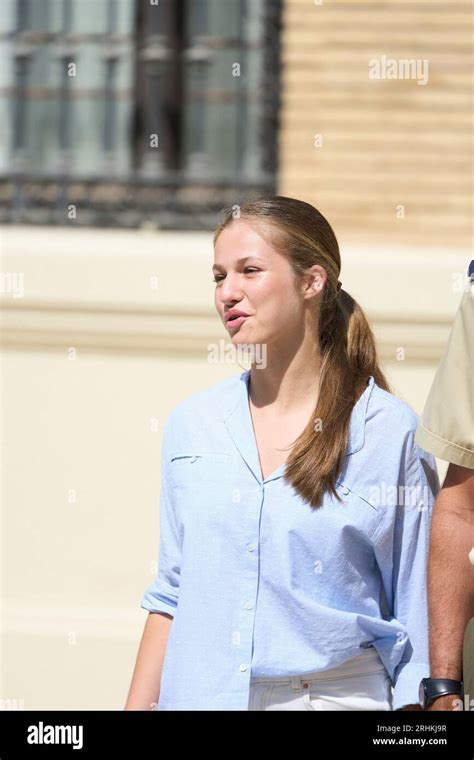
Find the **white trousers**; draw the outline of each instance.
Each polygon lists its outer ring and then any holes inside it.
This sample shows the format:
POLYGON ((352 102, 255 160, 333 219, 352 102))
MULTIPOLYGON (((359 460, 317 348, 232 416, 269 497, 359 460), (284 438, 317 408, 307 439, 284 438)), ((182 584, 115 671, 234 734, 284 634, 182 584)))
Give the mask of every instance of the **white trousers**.
POLYGON ((308 710, 312 711, 325 710, 355 710, 388 711, 392 710, 392 691, 390 678, 375 648, 370 646, 359 655, 334 668, 305 674, 300 676, 274 677, 251 677, 248 710, 308 710))

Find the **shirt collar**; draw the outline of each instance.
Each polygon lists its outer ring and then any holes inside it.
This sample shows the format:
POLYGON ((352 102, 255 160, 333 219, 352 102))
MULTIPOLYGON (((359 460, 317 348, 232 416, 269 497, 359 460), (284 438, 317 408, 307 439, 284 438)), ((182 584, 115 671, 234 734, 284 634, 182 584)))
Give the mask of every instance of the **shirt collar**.
MULTIPOLYGON (((283 476, 285 465, 283 464, 262 481, 258 452, 248 398, 248 384, 250 376, 250 370, 246 370, 237 378, 237 403, 233 398, 232 407, 225 412, 224 421, 226 428, 247 465, 259 483, 268 482, 283 476)), ((351 416, 348 442, 345 455, 350 455, 360 450, 364 446, 366 416, 368 403, 375 381, 371 374, 367 381, 367 386, 354 406, 351 416)))
POLYGON ((364 446, 365 436, 365 426, 367 414, 367 407, 375 382, 374 376, 370 375, 367 381, 366 387, 353 408, 350 421, 350 426, 348 442, 345 455, 350 455, 357 452, 364 446))

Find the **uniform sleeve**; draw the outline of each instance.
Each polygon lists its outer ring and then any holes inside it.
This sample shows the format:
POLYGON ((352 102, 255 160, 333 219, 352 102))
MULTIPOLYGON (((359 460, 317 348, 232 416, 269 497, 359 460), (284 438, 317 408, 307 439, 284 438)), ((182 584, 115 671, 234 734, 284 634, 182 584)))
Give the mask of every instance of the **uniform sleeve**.
POLYGON ((474 285, 471 281, 467 291, 463 294, 445 350, 432 384, 417 431, 416 440, 419 445, 436 456, 448 462, 474 470, 474 285))
POLYGON ((434 457, 418 447, 414 441, 414 429, 408 434, 397 486, 397 497, 384 507, 383 517, 374 535, 376 557, 381 573, 390 614, 399 624, 397 647, 401 648, 401 658, 397 657, 397 663, 393 676, 393 711, 410 704, 419 704, 419 687, 421 679, 430 675, 427 576, 430 528, 434 502, 439 489, 439 481, 434 457))
POLYGON ((146 589, 140 603, 141 607, 151 612, 164 612, 174 617, 178 602, 181 558, 181 540, 174 510, 170 481, 169 468, 170 458, 169 454, 170 422, 168 421, 164 428, 161 457, 161 479, 159 517, 160 534, 159 541, 158 569, 154 580, 146 589))

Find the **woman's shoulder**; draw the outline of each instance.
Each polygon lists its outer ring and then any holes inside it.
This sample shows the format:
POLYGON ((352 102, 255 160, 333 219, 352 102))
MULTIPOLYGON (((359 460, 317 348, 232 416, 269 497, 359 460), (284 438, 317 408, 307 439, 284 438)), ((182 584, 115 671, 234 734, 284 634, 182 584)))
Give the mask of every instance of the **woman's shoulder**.
POLYGON ((415 432, 419 421, 419 416, 414 410, 410 404, 396 395, 380 387, 374 382, 373 390, 368 404, 367 415, 368 419, 373 419, 376 425, 384 426, 389 425, 391 430, 395 429, 405 433, 408 432, 415 432))
POLYGON ((243 381, 245 372, 228 377, 188 396, 176 404, 168 414, 165 425, 166 433, 183 436, 191 434, 196 431, 204 430, 211 424, 224 419, 226 415, 236 404, 238 399, 239 383, 243 381))
MULTIPOLYGON (((349 457, 345 474, 349 487, 366 501, 374 506, 374 493, 379 494, 381 488, 384 493, 400 484, 427 484, 430 496, 437 492, 438 486, 436 463, 434 457, 429 453, 422 450, 414 440, 419 418, 410 404, 396 395, 380 387, 374 382, 365 411, 365 424, 360 448, 356 450, 356 457, 349 457)), ((385 496, 381 496, 379 503, 383 503, 385 496)))

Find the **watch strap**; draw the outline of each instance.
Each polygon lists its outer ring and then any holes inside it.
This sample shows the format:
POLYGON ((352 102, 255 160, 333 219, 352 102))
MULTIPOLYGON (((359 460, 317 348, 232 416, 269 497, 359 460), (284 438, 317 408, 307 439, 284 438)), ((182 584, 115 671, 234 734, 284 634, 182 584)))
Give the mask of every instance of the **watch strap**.
POLYGON ((423 680, 425 696, 427 700, 433 700, 439 697, 451 694, 458 694, 464 699, 463 686, 463 682, 458 680, 443 678, 425 678, 423 680))

